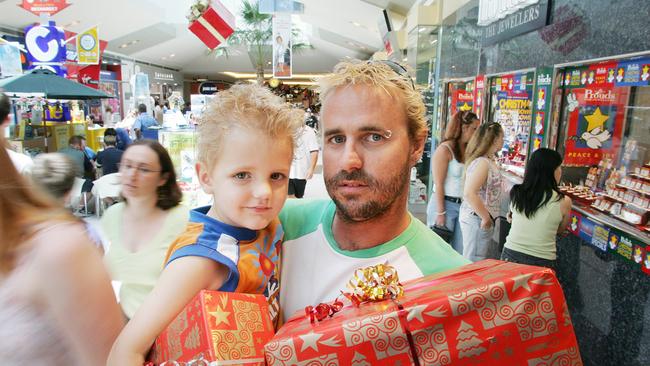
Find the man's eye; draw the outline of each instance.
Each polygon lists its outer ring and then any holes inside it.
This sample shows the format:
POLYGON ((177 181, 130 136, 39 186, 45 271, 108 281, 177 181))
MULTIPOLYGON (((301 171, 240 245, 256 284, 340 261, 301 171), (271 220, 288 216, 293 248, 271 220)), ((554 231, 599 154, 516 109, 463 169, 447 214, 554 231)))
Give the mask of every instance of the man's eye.
POLYGON ((365 140, 369 142, 379 142, 383 140, 384 138, 385 137, 380 134, 376 133, 371 133, 367 135, 366 134, 365 140))
POLYGON ((271 179, 275 181, 282 180, 286 177, 283 173, 272 173, 271 175, 271 179))
POLYGON ((340 144, 345 142, 345 137, 340 135, 335 135, 337 136, 334 136, 329 139, 330 141, 331 142, 335 144, 340 144))
POLYGON ((243 172, 239 172, 234 175, 234 178, 244 180, 242 179, 247 179, 250 175, 249 173, 243 172))

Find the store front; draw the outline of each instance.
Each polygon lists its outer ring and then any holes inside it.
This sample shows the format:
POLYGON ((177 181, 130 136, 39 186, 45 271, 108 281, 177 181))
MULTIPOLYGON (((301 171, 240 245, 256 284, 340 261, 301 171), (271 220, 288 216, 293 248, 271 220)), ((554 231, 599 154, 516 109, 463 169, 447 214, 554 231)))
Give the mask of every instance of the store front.
POLYGON ((479 0, 472 0, 459 7, 457 2, 444 2, 444 7, 456 9, 444 15, 440 32, 438 87, 441 91, 440 106, 432 128, 441 133, 453 112, 464 105, 459 102, 473 86, 475 99, 472 108, 484 122, 499 122, 504 126, 505 138, 501 161, 508 180, 515 184, 523 175, 525 164, 531 153, 541 146, 558 150, 564 156, 562 190, 573 198, 571 233, 558 238, 558 275, 563 287, 585 365, 650 365, 650 333, 650 230, 648 224, 650 213, 650 40, 647 36, 647 18, 639 15, 650 11, 650 3, 622 1, 613 8, 610 1, 540 1, 537 5, 549 13, 545 24, 518 34, 501 34, 499 39, 490 43, 485 41, 487 27, 478 26, 479 0), (485 104, 478 107, 476 96, 481 93, 485 104))

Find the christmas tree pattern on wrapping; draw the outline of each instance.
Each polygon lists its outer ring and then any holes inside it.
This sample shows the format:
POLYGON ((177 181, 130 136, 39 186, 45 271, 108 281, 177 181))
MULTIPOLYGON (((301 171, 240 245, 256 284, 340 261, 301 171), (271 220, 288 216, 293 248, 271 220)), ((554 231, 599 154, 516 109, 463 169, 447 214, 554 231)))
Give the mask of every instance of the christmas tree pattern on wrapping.
POLYGON ((457 348, 459 352, 458 354, 458 358, 464 358, 476 356, 480 355, 482 353, 486 352, 486 348, 479 346, 484 342, 478 337, 478 333, 476 333, 471 325, 461 320, 461 324, 458 330, 457 340, 458 340, 457 348))

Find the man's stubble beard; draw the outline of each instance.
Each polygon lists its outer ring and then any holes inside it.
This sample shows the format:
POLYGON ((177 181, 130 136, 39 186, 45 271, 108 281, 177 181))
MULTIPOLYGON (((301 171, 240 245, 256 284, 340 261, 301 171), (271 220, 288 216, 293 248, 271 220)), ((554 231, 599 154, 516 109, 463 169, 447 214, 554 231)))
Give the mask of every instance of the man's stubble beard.
POLYGON ((379 218, 389 210, 403 194, 408 186, 410 167, 408 158, 399 170, 399 174, 392 176, 386 183, 381 183, 361 169, 349 173, 341 171, 331 178, 326 178, 325 182, 327 191, 337 207, 337 213, 342 220, 346 222, 361 222, 379 218), (369 201, 362 203, 357 203, 358 198, 344 199, 336 196, 336 187, 339 181, 350 180, 364 182, 372 192, 372 197, 369 201))

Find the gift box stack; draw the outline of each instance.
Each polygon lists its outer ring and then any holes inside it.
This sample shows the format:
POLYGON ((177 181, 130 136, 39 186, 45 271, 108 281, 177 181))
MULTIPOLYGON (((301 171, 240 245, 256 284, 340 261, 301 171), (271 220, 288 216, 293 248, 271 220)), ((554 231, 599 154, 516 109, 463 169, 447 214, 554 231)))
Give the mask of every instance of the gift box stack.
POLYGON ((200 1, 191 8, 191 14, 187 17, 190 19, 189 30, 197 36, 205 45, 211 49, 217 48, 220 44, 225 42, 228 37, 234 32, 235 24, 235 16, 222 4, 217 0, 213 0, 209 2, 205 1, 200 1))
POLYGON ((404 296, 378 302, 364 302, 357 306, 349 305, 322 321, 313 323, 303 313, 289 320, 265 347, 267 365, 386 365, 582 365, 571 321, 561 288, 553 272, 549 269, 492 260, 485 260, 451 271, 404 283, 404 296))
POLYGON ((274 328, 269 315, 267 300, 263 295, 256 295, 210 291, 201 291, 157 338, 148 359, 155 365, 173 361, 197 364, 202 360, 206 364, 213 362, 224 362, 229 365, 264 365, 264 345, 273 337, 274 328))

